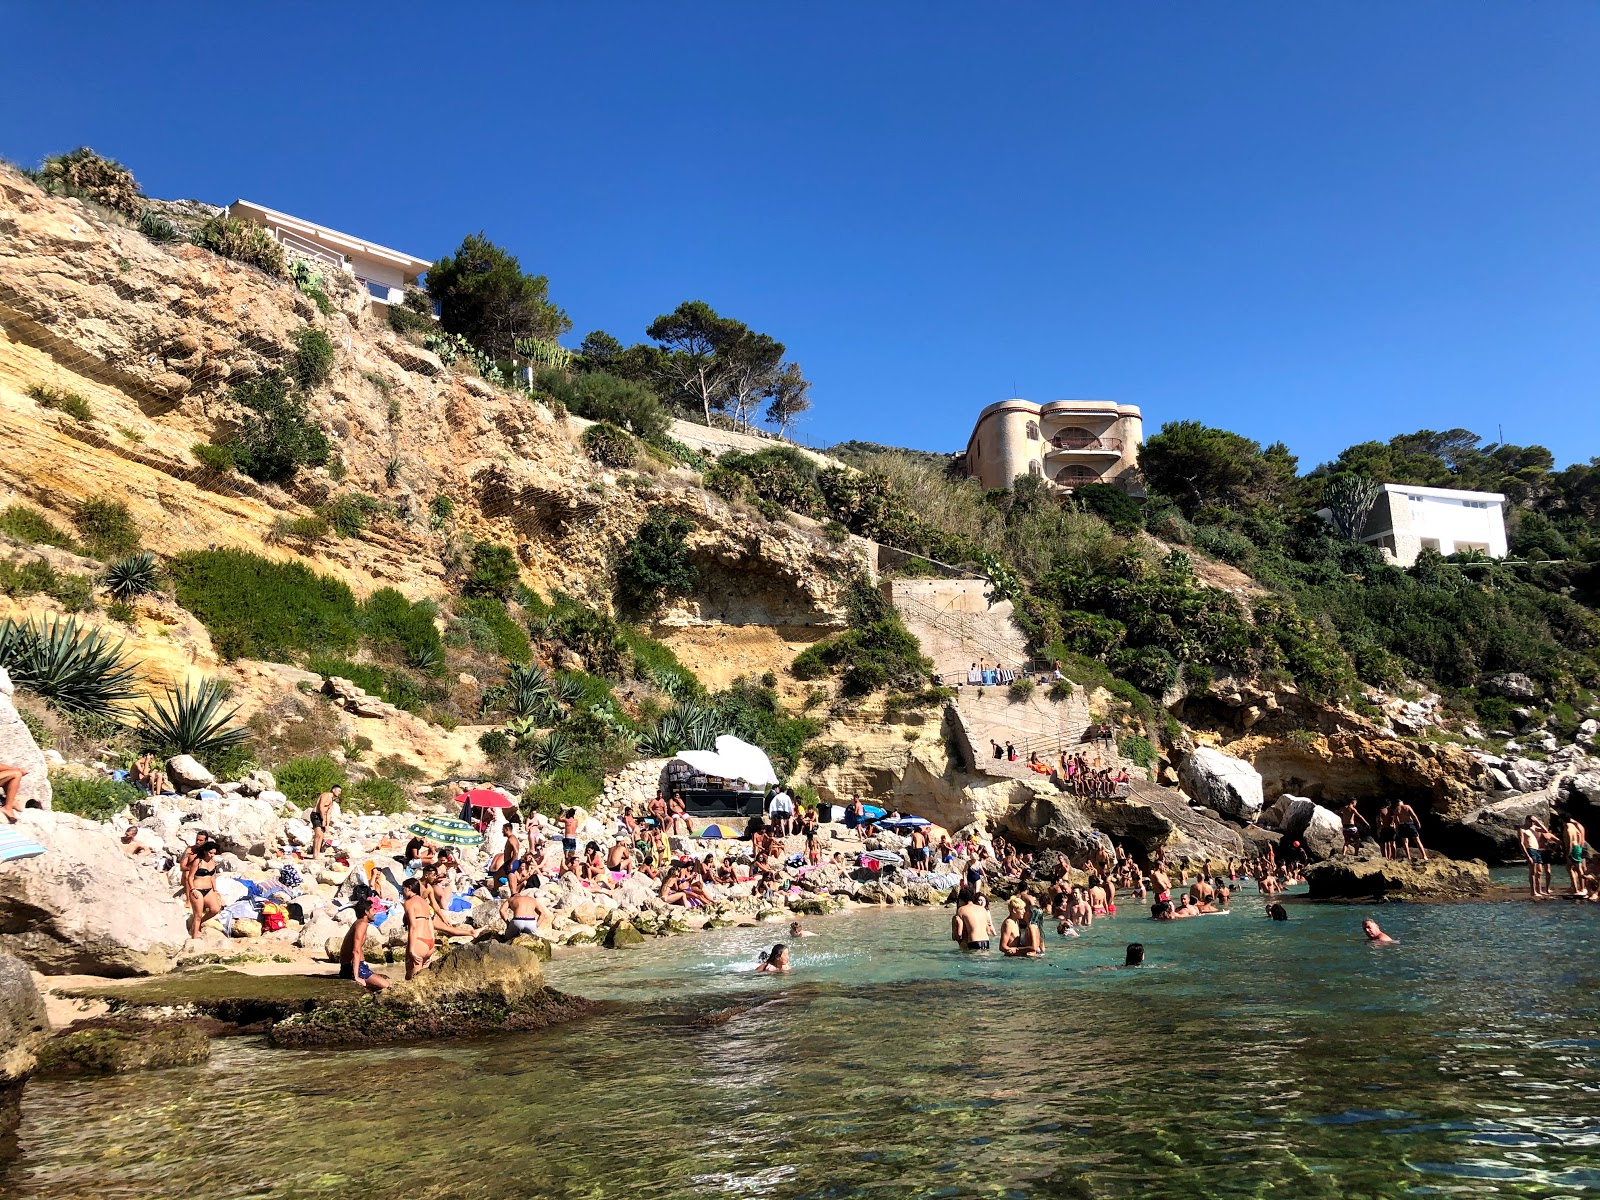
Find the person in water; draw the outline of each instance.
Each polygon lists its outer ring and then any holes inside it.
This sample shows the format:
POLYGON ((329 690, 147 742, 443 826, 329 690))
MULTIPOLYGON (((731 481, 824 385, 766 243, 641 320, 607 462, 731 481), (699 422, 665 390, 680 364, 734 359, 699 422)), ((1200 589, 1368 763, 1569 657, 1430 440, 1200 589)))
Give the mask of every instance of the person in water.
POLYGON ((969 951, 989 950, 994 934, 992 919, 988 909, 979 903, 977 894, 971 887, 963 887, 958 894, 958 906, 952 918, 952 938, 961 949, 969 951))
POLYGON ((789 953, 787 945, 782 942, 774 945, 770 951, 763 952, 758 959, 758 965, 756 969, 758 973, 786 973, 789 969, 789 953))
POLYGON ((1145 959, 1145 949, 1142 943, 1133 943, 1126 946, 1124 968, 1143 967, 1145 959))
POLYGON ((801 922, 797 920, 791 923, 789 932, 791 937, 795 939, 817 936, 813 931, 809 931, 804 929, 801 922))
POLYGON ((1000 936, 1000 948, 1005 955, 1012 957, 1036 957, 1043 953, 1038 927, 1032 922, 1029 903, 1022 895, 1012 896, 1008 904, 1008 915, 1002 924, 1000 936))
POLYGON ((1279 902, 1273 902, 1267 906, 1266 912, 1270 920, 1287 922, 1289 919, 1288 912, 1283 904, 1279 902))
POLYGON ((1369 943, 1382 945, 1391 944, 1396 944, 1394 939, 1383 931, 1374 919, 1368 918, 1362 922, 1362 930, 1369 943))

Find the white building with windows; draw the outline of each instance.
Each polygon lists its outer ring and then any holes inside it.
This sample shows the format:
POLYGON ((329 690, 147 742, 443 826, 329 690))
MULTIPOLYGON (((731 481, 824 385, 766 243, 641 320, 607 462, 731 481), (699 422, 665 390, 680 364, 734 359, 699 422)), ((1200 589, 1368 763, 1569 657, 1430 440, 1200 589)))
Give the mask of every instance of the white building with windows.
POLYGON ((415 286, 432 265, 430 261, 367 241, 240 198, 226 208, 228 216, 264 227, 282 246, 287 256, 301 259, 317 270, 340 270, 352 274, 377 304, 398 304, 403 301, 406 288, 415 286))
POLYGON ((1366 520, 1360 541, 1376 546, 1403 568, 1413 565, 1423 549, 1433 549, 1444 555, 1473 550, 1498 559, 1508 554, 1502 494, 1398 484, 1384 484, 1366 520))

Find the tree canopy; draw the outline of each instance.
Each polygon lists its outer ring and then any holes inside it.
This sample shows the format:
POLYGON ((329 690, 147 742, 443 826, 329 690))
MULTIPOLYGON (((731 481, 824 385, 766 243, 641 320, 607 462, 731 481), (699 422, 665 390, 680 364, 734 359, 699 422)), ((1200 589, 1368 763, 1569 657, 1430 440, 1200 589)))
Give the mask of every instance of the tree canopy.
POLYGON ((445 256, 431 266, 426 279, 428 293, 440 305, 440 324, 446 332, 461 334, 493 359, 512 355, 517 338, 532 338, 552 342, 572 328, 567 314, 548 300, 548 277, 524 274, 517 257, 490 241, 482 232, 465 237, 454 256, 445 256))

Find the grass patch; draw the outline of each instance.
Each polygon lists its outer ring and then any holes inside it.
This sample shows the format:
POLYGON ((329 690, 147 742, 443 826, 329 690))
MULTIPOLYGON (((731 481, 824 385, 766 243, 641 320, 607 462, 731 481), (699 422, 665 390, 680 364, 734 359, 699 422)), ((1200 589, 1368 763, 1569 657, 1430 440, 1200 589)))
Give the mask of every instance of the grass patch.
POLYGON ((80 550, 78 543, 67 533, 55 525, 43 514, 24 505, 13 504, 0 511, 0 533, 34 545, 46 545, 75 553, 80 550))
POLYGON ((360 611, 349 587, 297 563, 278 563, 238 549, 185 552, 171 561, 170 568, 176 584, 178 602, 208 628, 217 652, 229 660, 244 657, 286 662, 294 652, 339 651, 355 647, 360 634, 360 611))
POLYGON ((140 545, 140 535, 124 502, 104 496, 95 496, 87 499, 81 504, 73 519, 82 543, 92 556, 105 560, 122 557, 136 552, 140 545))
POLYGON ((76 392, 65 392, 43 384, 33 384, 28 389, 28 395, 45 408, 61 412, 81 422, 88 423, 93 419, 91 406, 86 398, 76 392))
POLYGON ((494 653, 511 663, 526 664, 532 660, 532 648, 527 633, 510 615, 503 602, 492 596, 473 596, 460 598, 454 605, 457 617, 452 629, 452 640, 459 645, 471 645, 474 649, 494 653))
POLYGON ((82 778, 62 772, 51 776, 52 805, 55 810, 70 813, 96 821, 108 821, 118 813, 143 798, 143 793, 131 784, 106 778, 82 778))

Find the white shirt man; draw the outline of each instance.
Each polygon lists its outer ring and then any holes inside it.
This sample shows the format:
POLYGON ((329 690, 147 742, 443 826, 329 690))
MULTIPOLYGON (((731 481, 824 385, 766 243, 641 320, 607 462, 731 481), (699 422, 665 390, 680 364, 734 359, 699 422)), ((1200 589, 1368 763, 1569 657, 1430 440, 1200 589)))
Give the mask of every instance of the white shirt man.
POLYGON ((795 809, 794 801, 786 791, 779 789, 770 798, 768 804, 768 815, 779 835, 787 835, 795 809))

